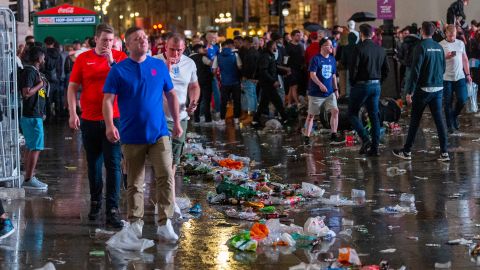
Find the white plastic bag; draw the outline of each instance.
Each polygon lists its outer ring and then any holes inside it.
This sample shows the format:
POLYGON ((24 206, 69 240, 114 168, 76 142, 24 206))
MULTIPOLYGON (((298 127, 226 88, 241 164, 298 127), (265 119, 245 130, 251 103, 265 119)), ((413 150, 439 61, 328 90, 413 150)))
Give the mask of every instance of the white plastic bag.
POLYGON ((48 262, 48 263, 43 266, 44 267, 38 268, 33 269, 35 270, 54 270, 56 269, 53 263, 52 262, 48 262))
POLYGON ((322 197, 325 192, 325 190, 313 184, 305 182, 302 182, 302 187, 299 192, 299 193, 305 197, 311 197, 318 198, 322 197))
POLYGON ((265 124, 265 126, 264 131, 273 130, 281 130, 283 127, 281 123, 276 119, 269 119, 265 124))
POLYGON ((176 197, 175 201, 178 206, 181 210, 189 209, 191 206, 191 202, 189 198, 187 197, 176 197))
POLYGON ((319 236, 323 236, 327 235, 330 230, 329 229, 324 223, 323 219, 325 217, 321 217, 317 216, 318 217, 312 217, 308 218, 304 225, 304 232, 309 235, 319 236))
POLYGON ((296 242, 291 235, 287 233, 284 233, 282 234, 280 239, 284 242, 288 244, 288 246, 293 247, 296 245, 296 242))
POLYGON ((477 96, 478 90, 478 85, 472 82, 471 84, 467 84, 468 99, 467 101, 466 108, 466 112, 469 113, 474 113, 478 112, 477 96))
POLYGON ((138 251, 142 252, 146 249, 155 245, 153 240, 144 239, 140 238, 142 235, 143 223, 142 219, 131 224, 130 223, 126 223, 122 230, 111 237, 106 243, 109 246, 116 249, 138 251))

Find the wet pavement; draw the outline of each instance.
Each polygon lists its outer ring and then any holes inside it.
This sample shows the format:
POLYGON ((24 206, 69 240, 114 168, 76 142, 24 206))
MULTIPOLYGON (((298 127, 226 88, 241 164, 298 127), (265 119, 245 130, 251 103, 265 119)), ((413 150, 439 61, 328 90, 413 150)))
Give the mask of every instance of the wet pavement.
MULTIPOLYGON (((422 129, 419 133, 413 151, 413 161, 402 161, 392 156, 390 150, 401 146, 407 130, 404 124, 399 134, 387 136, 379 158, 365 158, 358 155, 359 145, 348 147, 332 147, 328 145, 328 135, 318 135, 312 148, 302 146, 302 139, 298 132, 258 135, 254 130, 217 127, 192 127, 188 130, 206 136, 208 145, 227 152, 250 157, 257 162, 256 168, 271 168, 272 174, 284 183, 310 182, 327 190, 324 198, 336 193, 349 198, 352 188, 365 190, 367 202, 363 205, 334 207, 318 203, 301 203, 289 209, 289 219, 301 227, 310 216, 326 216, 326 225, 336 233, 350 228, 352 236, 340 236, 316 249, 259 247, 256 253, 234 251, 226 245, 227 240, 242 230, 251 228, 252 222, 229 219, 221 211, 223 206, 209 206, 206 200, 206 192, 215 190, 214 183, 193 177, 190 183, 185 183, 181 176, 177 176, 177 196, 186 196, 203 206, 202 216, 175 225, 175 229, 180 232, 180 240, 176 245, 157 242, 155 236, 154 207, 151 201, 151 174, 147 170, 145 201, 146 212, 143 238, 155 239, 155 246, 142 253, 123 253, 105 248, 105 239, 95 237, 95 228, 104 228, 103 221, 93 222, 88 220, 89 192, 84 154, 79 133, 72 133, 65 123, 50 123, 46 125, 46 149, 40 156, 37 175, 49 184, 48 192, 27 192, 26 199, 5 202, 5 207, 12 217, 17 230, 13 236, 0 241, 0 269, 33 269, 51 261, 57 269, 287 269, 300 263, 325 265, 325 258, 337 258, 339 247, 353 247, 359 254, 363 265, 377 264, 386 259, 395 270, 405 265, 408 269, 433 269, 435 264, 451 262, 453 269, 476 269, 476 259, 470 256, 468 247, 460 245, 447 245, 448 240, 463 238, 475 241, 480 238, 480 213, 478 205, 480 196, 480 142, 476 141, 480 136, 479 119, 473 116, 461 117, 461 133, 449 138, 452 161, 448 163, 436 162, 439 150, 432 119, 425 114, 422 129), (416 214, 388 215, 376 213, 375 209, 398 204, 400 193, 411 193, 415 195, 416 214), (389 166, 407 170, 403 175, 387 176, 389 166), (284 149, 288 146, 296 149, 292 155, 284 149), (346 219, 353 221, 353 226, 346 226, 346 219), (395 249, 395 253, 381 253, 388 249, 395 249)), ((122 213, 126 211, 126 199, 122 190, 122 213)))

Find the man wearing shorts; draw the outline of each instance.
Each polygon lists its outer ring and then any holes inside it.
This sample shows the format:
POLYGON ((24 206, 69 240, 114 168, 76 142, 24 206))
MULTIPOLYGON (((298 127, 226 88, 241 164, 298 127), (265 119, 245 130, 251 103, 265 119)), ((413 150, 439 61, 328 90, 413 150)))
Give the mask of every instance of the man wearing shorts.
POLYGON ((313 124, 314 116, 320 114, 320 107, 324 104, 326 110, 329 110, 331 114, 330 120, 331 132, 331 144, 339 144, 344 143, 344 139, 337 134, 338 124, 338 116, 339 112, 337 104, 338 93, 336 73, 336 61, 332 54, 333 50, 332 42, 327 38, 320 40, 319 44, 321 53, 315 56, 310 63, 309 72, 309 77, 310 75, 308 97, 309 101, 308 108, 308 114, 305 125, 305 144, 309 144, 313 124))
MULTIPOLYGON (((186 136, 186 132, 188 124, 189 116, 196 110, 200 96, 200 88, 197 75, 197 69, 194 61, 183 54, 185 47, 185 41, 180 35, 174 34, 166 41, 166 52, 154 57, 162 60, 167 66, 177 95, 180 108, 180 121, 183 132, 182 136, 172 139, 173 167, 173 173, 175 176, 176 167, 180 162, 180 158, 182 154, 186 136), (189 104, 187 108, 187 95, 189 99, 189 104)), ((165 112, 170 133, 173 133, 173 119, 169 113, 168 104, 164 98, 165 112)), ((180 208, 175 203, 175 214, 181 216, 180 208)), ((175 199, 175 192, 173 192, 173 199, 175 199)))
POLYGON ((290 43, 287 43, 286 50, 288 56, 287 65, 291 71, 287 78, 287 82, 289 86, 289 91, 287 95, 287 106, 299 106, 298 91, 298 87, 303 79, 302 75, 305 68, 305 52, 304 47, 301 41, 303 38, 303 34, 300 30, 295 30, 291 32, 292 40, 290 43))
POLYGON ((48 84, 39 71, 42 66, 45 62, 45 50, 40 47, 33 47, 28 50, 29 65, 25 65, 23 70, 19 78, 19 87, 21 91, 23 103, 23 109, 20 123, 26 143, 26 148, 24 160, 25 168, 25 175, 22 187, 26 189, 44 190, 48 189, 48 185, 40 181, 34 174, 39 155, 44 148, 44 143, 43 120, 46 115, 45 107, 46 103, 47 91, 48 84))

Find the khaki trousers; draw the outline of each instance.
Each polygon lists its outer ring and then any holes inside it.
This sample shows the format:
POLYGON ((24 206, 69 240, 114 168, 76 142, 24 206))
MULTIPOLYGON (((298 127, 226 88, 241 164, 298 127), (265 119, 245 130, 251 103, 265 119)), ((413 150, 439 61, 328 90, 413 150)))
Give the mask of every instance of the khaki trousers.
POLYGON ((168 219, 173 218, 174 208, 173 189, 174 177, 172 169, 172 151, 170 137, 164 136, 159 139, 155 144, 122 144, 122 150, 126 164, 127 178, 127 186, 128 218, 131 223, 143 218, 144 214, 144 195, 143 188, 145 176, 145 163, 147 155, 152 165, 155 180, 156 194, 156 201, 158 208, 158 225, 164 225, 168 219))

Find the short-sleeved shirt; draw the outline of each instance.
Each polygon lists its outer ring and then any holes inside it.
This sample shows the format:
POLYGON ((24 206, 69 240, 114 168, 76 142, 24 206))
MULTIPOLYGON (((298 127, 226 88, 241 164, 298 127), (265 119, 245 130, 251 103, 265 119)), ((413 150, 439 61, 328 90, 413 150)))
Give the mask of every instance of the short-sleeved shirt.
POLYGON ((170 135, 165 117, 163 105, 163 95, 173 89, 173 84, 166 66, 163 61, 148 56, 142 63, 136 62, 129 58, 113 66, 111 71, 108 75, 103 92, 117 95, 119 109, 120 111, 120 137, 121 143, 128 144, 152 144, 162 137, 170 135))
MULTIPOLYGON (((180 120, 188 119, 188 114, 186 111, 187 104, 188 88, 190 84, 198 81, 197 73, 197 69, 194 61, 188 57, 182 54, 178 63, 171 65, 169 73, 173 83, 173 85, 179 101, 180 113, 180 120)), ((164 99, 164 103, 165 113, 168 121, 173 121, 168 106, 166 99, 164 99)), ((164 54, 160 54, 154 57, 162 60, 166 65, 166 58, 164 54)))
POLYGON ((463 70, 463 55, 465 52, 465 44, 461 41, 456 39, 454 42, 449 42, 446 40, 441 41, 440 44, 444 50, 445 54, 446 54, 455 50, 456 54, 452 59, 446 59, 446 67, 444 75, 444 80, 449 81, 457 81, 466 77, 463 70))
POLYGON ((333 81, 333 77, 336 73, 336 61, 334 57, 330 54, 326 59, 323 55, 319 54, 313 58, 310 64, 309 72, 315 72, 322 84, 324 84, 328 91, 326 93, 321 91, 319 86, 310 79, 309 82, 309 90, 308 94, 311 96, 320 97, 327 97, 334 92, 334 88, 333 81))
MULTIPOLYGON (((46 114, 45 108, 47 92, 45 88, 42 88, 30 97, 23 97, 23 109, 22 116, 30 118, 41 118, 46 114)), ((25 65, 23 70, 20 75, 19 82, 19 86, 21 93, 23 88, 31 88, 40 83, 39 71, 33 66, 25 65)))
POLYGON ((286 49, 288 56, 289 56, 287 65, 292 69, 297 70, 302 70, 302 66, 303 68, 305 64, 305 55, 304 45, 300 43, 296 45, 292 43, 288 43, 286 47, 286 49))
MULTIPOLYGON (((111 69, 106 58, 106 57, 96 54, 94 48, 79 55, 74 64, 70 77, 70 82, 76 83, 82 86, 82 90, 80 98, 80 102, 82 107, 82 113, 81 118, 86 120, 95 121, 99 121, 103 120, 102 106, 103 100, 103 95, 102 90, 107 76, 111 69)), ((127 57, 125 53, 116 50, 112 50, 112 54, 115 61, 118 63, 127 57)), ((116 100, 115 99, 114 108, 114 118, 119 118, 119 113, 116 100)))

